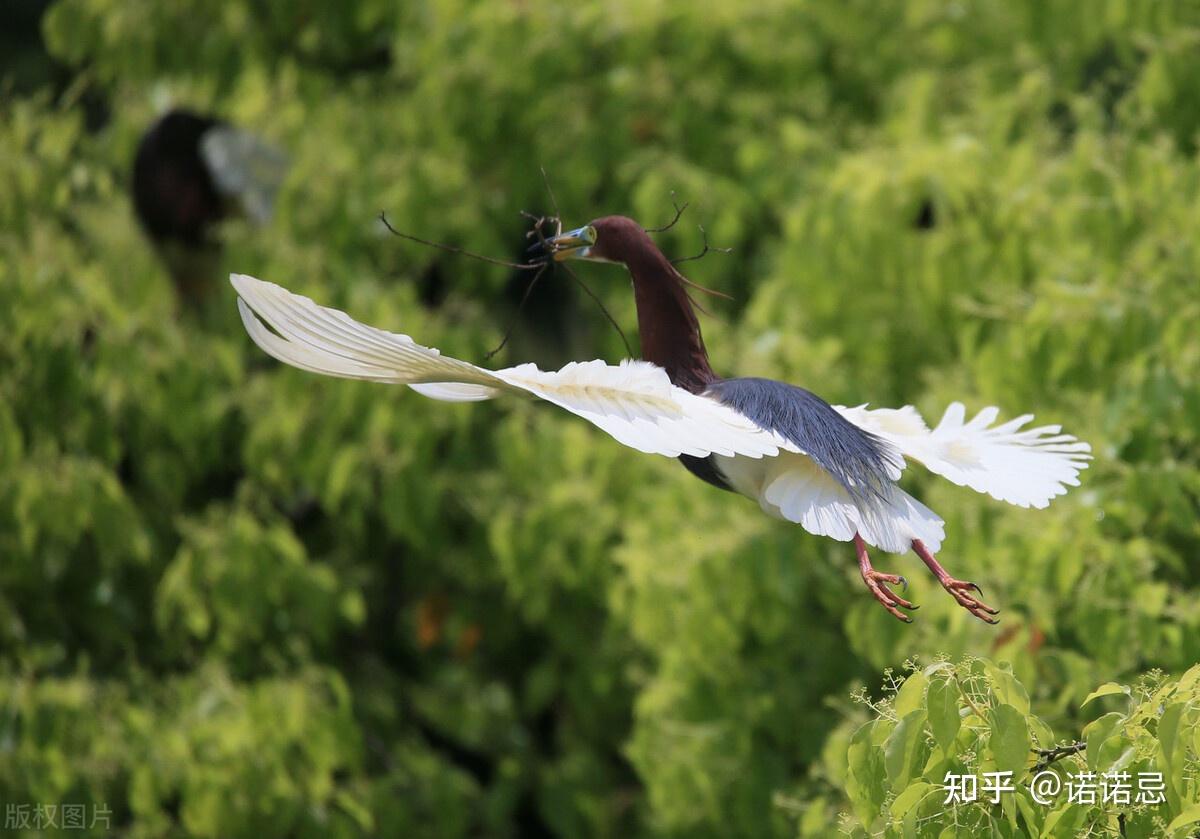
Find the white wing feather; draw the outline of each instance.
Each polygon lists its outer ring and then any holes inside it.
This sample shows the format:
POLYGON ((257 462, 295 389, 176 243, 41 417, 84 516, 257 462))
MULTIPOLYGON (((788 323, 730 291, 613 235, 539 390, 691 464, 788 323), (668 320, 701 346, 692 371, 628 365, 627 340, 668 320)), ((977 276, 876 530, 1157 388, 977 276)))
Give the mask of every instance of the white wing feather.
POLYGON ((418 345, 410 337, 361 324, 340 311, 320 306, 310 299, 246 275, 233 274, 230 280, 239 295, 239 309, 247 332, 259 347, 280 361, 305 370, 326 375, 406 385, 427 397, 449 401, 479 401, 510 392, 532 395, 555 404, 591 422, 622 443, 640 451, 674 457, 684 453, 701 457, 714 453, 758 458, 776 456, 780 450, 799 451, 792 444, 716 401, 673 386, 664 370, 645 361, 628 361, 616 366, 597 361, 569 364, 557 371, 541 371, 531 363, 493 372, 441 354, 438 350, 418 345))
POLYGON ((542 371, 530 363, 494 373, 504 381, 587 419, 621 442, 640 451, 675 456, 682 453, 701 457, 708 454, 739 455, 755 458, 778 455, 779 450, 796 448, 777 434, 763 430, 741 414, 712 399, 674 387, 663 369, 644 361, 625 361, 616 367, 600 361, 571 362, 559 371, 542 371))
MULTIPOLYGON (((906 552, 917 538, 936 553, 944 538, 944 523, 936 514, 896 486, 877 504, 860 506, 836 480, 791 443, 715 400, 673 386, 664 370, 645 361, 626 361, 616 366, 597 361, 571 363, 557 371, 543 371, 530 363, 493 372, 444 355, 403 335, 363 325, 342 312, 317 305, 308 298, 245 275, 231 275, 243 321, 252 339, 272 357, 298 368, 327 375, 406 385, 427 397, 449 401, 480 401, 513 392, 547 400, 593 423, 623 444, 644 452, 669 456, 714 454, 737 491, 757 499, 767 513, 798 524, 811 533, 848 542, 857 531, 871 545, 890 552, 906 552)), ((954 402, 933 431, 911 405, 898 410, 834 407, 848 420, 894 445, 901 453, 949 480, 1019 506, 1043 507, 1078 482, 1078 472, 1088 464, 1090 447, 1052 425, 1020 431, 1033 417, 1024 416, 992 428, 998 409, 987 408, 966 423, 964 406, 954 402)))
POLYGON ((1090 445, 1062 432, 1060 425, 1051 425, 1020 431, 1034 416, 1025 415, 995 427, 990 427, 1000 411, 994 407, 985 408, 965 423, 965 407, 956 401, 949 406, 937 427, 931 431, 914 407, 869 410, 864 406, 850 408, 834 406, 848 420, 896 445, 906 457, 920 462, 933 472, 953 482, 1017 506, 1043 508, 1055 497, 1066 493, 1067 487, 1079 485, 1078 473, 1088 466, 1090 445))
POLYGON ((483 385, 452 382, 438 382, 436 383, 409 383, 408 387, 418 393, 432 399, 451 402, 469 402, 489 400, 499 395, 500 391, 495 388, 483 385))

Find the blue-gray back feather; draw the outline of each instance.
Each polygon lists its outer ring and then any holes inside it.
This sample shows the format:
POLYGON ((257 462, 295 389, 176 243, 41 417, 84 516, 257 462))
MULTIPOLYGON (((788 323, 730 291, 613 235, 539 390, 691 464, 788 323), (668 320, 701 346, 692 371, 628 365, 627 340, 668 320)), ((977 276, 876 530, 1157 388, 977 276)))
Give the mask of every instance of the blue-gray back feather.
POLYGON ((839 482, 857 502, 869 504, 889 498, 893 482, 889 475, 889 465, 899 465, 897 453, 885 441, 851 423, 818 396, 802 388, 781 382, 759 378, 733 378, 712 383, 704 392, 747 417, 761 427, 777 432, 803 450, 811 459, 839 482))

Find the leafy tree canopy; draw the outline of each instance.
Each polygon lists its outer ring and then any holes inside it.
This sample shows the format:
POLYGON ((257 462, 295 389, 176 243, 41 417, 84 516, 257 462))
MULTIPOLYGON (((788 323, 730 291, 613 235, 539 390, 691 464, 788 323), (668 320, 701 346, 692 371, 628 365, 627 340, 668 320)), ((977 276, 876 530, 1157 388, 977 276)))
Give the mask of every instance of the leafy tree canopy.
MULTIPOLYGON (((0 802, 102 805, 125 836, 868 836, 1183 836, 1195 832, 1200 548, 1200 162, 1200 11, 1172 2, 754 2, 612 0, 603 3, 58 0, 40 20, 52 73, 14 62, 0 124, 0 802), (551 211, 543 167, 568 224, 619 211, 655 226, 671 219, 673 196, 692 205, 661 243, 675 257, 699 251, 703 224, 713 244, 735 249, 687 264, 692 279, 731 294, 703 324, 718 371, 791 380, 842 404, 914 405, 933 418, 953 399, 1065 424, 1097 454, 1081 488, 1044 511, 1019 511, 915 473, 905 482, 948 521, 944 561, 1004 608, 998 629, 973 621, 908 557, 877 557, 878 568, 907 574, 921 609, 913 626, 896 623, 864 592, 849 548, 768 519, 752 504, 702 485, 669 460, 640 456, 569 417, 522 403, 444 405, 401 390, 316 377, 276 365, 248 343, 222 275, 234 270, 266 278, 476 362, 518 318, 500 363, 622 357, 621 342, 589 299, 565 280, 545 278, 520 317, 521 276, 391 237, 375 218, 382 209, 397 228, 506 259, 523 253, 524 211, 551 211), (181 310, 166 270, 135 221, 129 191, 131 162, 141 133, 172 104, 218 114, 288 150, 292 165, 271 224, 225 223, 207 306, 181 310), (1086 743, 1050 765, 1050 772, 1162 772, 1166 799, 1159 804, 1036 804, 1027 787, 1043 748, 1086 743), (1013 771, 1017 790, 999 803, 944 804, 945 774, 1013 771), (880 673, 916 661, 879 692, 880 673)), ((610 266, 589 266, 583 276, 627 330, 636 323, 626 278, 610 266)))

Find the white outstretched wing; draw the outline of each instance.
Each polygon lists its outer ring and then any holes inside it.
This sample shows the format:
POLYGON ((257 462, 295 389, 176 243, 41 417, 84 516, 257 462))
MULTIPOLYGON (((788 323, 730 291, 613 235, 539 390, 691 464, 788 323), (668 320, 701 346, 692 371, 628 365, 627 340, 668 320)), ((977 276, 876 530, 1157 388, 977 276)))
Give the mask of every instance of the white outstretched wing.
POLYGON ((569 364, 557 371, 542 371, 530 363, 493 372, 441 354, 438 350, 418 345, 410 337, 361 324, 343 312, 318 305, 310 299, 246 275, 234 274, 230 279, 239 296, 238 306, 247 332, 258 346, 280 361, 305 370, 332 376, 406 385, 425 396, 448 401, 475 401, 489 399, 506 392, 530 395, 549 401, 591 422, 622 443, 643 452, 671 456, 739 455, 755 458, 775 456, 782 450, 796 451, 795 446, 720 403, 673 386, 664 370, 645 361, 628 361, 616 366, 597 361, 569 364))
POLYGON ((1017 506, 1043 508, 1055 497, 1066 493, 1067 487, 1079 485, 1078 475, 1090 459, 1090 445, 1062 432, 1060 425, 1049 425, 1022 431, 1022 427, 1033 419, 1033 415, 1025 415, 991 428, 999 412, 995 407, 985 408, 966 423, 963 403, 954 402, 949 406, 937 427, 930 430, 921 416, 913 407, 869 410, 864 406, 850 408, 834 406, 848 420, 896 445, 906 457, 919 461, 931 471, 953 482, 1017 506))

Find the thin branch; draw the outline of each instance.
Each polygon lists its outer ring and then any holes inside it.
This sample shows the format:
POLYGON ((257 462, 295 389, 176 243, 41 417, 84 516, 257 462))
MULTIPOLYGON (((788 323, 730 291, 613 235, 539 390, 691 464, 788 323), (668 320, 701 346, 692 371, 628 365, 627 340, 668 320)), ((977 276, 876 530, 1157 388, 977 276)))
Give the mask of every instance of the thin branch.
POLYGON ((542 175, 543 180, 550 198, 555 215, 554 214, 555 219, 561 219, 561 214, 560 209, 554 193, 551 187, 546 171, 544 167, 539 167, 542 175))
POLYGON ((675 210, 675 216, 669 223, 663 226, 655 228, 645 228, 646 233, 655 233, 666 232, 675 226, 688 206, 687 202, 681 205, 676 202, 674 198, 675 194, 672 190, 672 204, 675 210))
MULTIPOLYGON (((489 360, 499 352, 507 344, 525 306, 535 286, 547 268, 552 266, 553 262, 547 258, 540 262, 540 268, 528 283, 520 301, 518 307, 505 331, 501 341, 495 348, 485 354, 485 360, 489 360)), ((546 222, 551 220, 555 223, 556 233, 561 232, 561 222, 557 216, 548 217, 544 216, 537 216, 522 209, 521 215, 532 221, 532 228, 526 232, 526 239, 536 236, 544 251, 548 254, 547 241, 542 231, 542 227, 546 222)))
POLYGON ((1087 743, 1081 740, 1068 745, 1055 747, 1050 749, 1030 749, 1040 758, 1033 770, 1036 773, 1048 768, 1051 764, 1061 759, 1084 751, 1087 743))
MULTIPOLYGON (((706 287, 687 278, 680 272, 676 271, 677 277, 687 286, 710 295, 723 298, 732 301, 732 296, 720 291, 706 287)), ((732 248, 711 248, 708 242, 707 234, 703 227, 698 225, 704 238, 704 249, 697 255, 671 261, 673 265, 703 257, 710 251, 716 251, 724 253, 732 252, 732 248)), ((697 303, 689 293, 689 298, 694 306, 706 315, 710 313, 702 306, 697 303)))
POLYGON ((542 262, 522 263, 517 263, 484 256, 459 247, 431 241, 409 234, 401 232, 394 228, 387 219, 385 212, 380 211, 379 218, 385 226, 393 235, 448 252, 463 255, 484 262, 503 266, 519 270, 530 270, 542 267, 542 262))
POLYGON ((568 274, 593 300, 599 307, 612 326, 616 329, 622 340, 629 357, 633 357, 634 354, 624 332, 602 302, 580 278, 576 274, 569 266, 564 263, 558 263, 568 274))
POLYGON ((484 355, 485 360, 489 360, 494 356, 506 345, 529 298, 534 287, 551 263, 543 263, 540 269, 533 276, 527 286, 519 303, 518 308, 504 334, 500 343, 492 350, 484 355))
MULTIPOLYGON (((532 222, 531 229, 525 233, 527 240, 536 236, 545 256, 540 263, 541 267, 529 282, 522 296, 517 309, 504 333, 501 342, 492 350, 485 354, 485 360, 489 360, 506 345, 535 286, 547 268, 554 267, 554 263, 550 258, 550 250, 543 229, 547 222, 553 222, 556 236, 561 233, 561 219, 557 216, 537 216, 523 209, 520 214, 532 222)), ((551 199, 558 208, 551 191, 551 199)))
POLYGON ((951 677, 955 682, 961 694, 969 706, 976 715, 982 719, 985 719, 984 714, 972 699, 962 683, 958 678, 956 673, 951 672, 951 677))
POLYGON ((553 235, 557 236, 561 234, 562 222, 558 216, 538 216, 521 209, 520 214, 531 221, 532 225, 530 230, 526 232, 525 237, 528 239, 536 236, 540 245, 550 254, 547 248, 548 242, 541 228, 548 222, 553 222, 555 230, 553 235))
POLYGON ((702 225, 698 225, 703 237, 703 248, 701 252, 692 256, 672 260, 672 264, 678 264, 689 261, 701 259, 710 252, 731 253, 733 249, 730 247, 723 248, 710 246, 707 235, 707 233, 702 225))
MULTIPOLYGON (((546 260, 528 263, 515 263, 483 256, 456 246, 447 245, 400 232, 393 227, 387 219, 385 212, 381 211, 379 218, 389 231, 397 236, 448 252, 467 256, 485 262, 520 270, 530 270, 537 269, 538 273, 532 278, 524 293, 518 309, 518 315, 529 297, 535 284, 550 263, 546 260)), ((556 263, 591 297, 620 336, 629 356, 634 356, 628 340, 620 326, 601 301, 570 267, 562 263, 556 263)), ((557 228, 561 228, 561 220, 557 217, 536 217, 524 210, 522 214, 534 221, 533 228, 526 234, 527 238, 536 235, 540 243, 545 246, 546 240, 541 230, 542 225, 547 221, 553 219, 557 228)), ((499 346, 487 354, 487 358, 491 357, 505 345, 514 326, 510 325, 499 346)), ((682 209, 677 208, 677 218, 682 209)))
POLYGON ((556 237, 561 234, 562 226, 561 218, 554 216, 536 216, 528 211, 522 210, 521 215, 532 221, 532 227, 525 233, 526 240, 536 236, 538 242, 526 249, 527 253, 538 249, 537 260, 542 264, 551 264, 553 257, 553 250, 542 229, 547 223, 552 221, 554 226, 553 236, 556 237))

